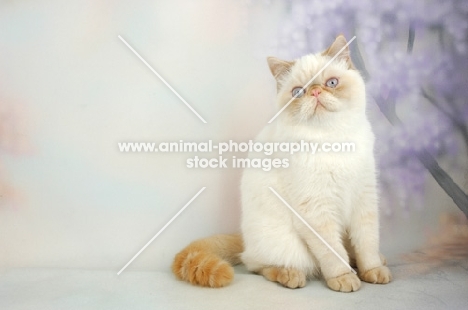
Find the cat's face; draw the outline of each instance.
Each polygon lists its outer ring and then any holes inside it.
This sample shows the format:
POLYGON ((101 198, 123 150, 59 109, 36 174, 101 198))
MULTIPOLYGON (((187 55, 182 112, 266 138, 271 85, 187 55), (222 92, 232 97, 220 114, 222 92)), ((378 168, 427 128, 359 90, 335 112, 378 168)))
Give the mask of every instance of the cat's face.
POLYGON ((281 60, 272 57, 268 58, 270 68, 277 81, 278 87, 278 103, 280 108, 287 104, 293 97, 294 99, 283 112, 283 118, 287 118, 294 123, 320 121, 324 121, 334 118, 339 115, 363 114, 365 109, 365 91, 364 82, 358 71, 354 67, 349 56, 348 47, 318 75, 309 86, 303 88, 331 59, 342 48, 348 44, 343 36, 339 36, 327 50, 321 53, 308 55, 291 62, 281 60))

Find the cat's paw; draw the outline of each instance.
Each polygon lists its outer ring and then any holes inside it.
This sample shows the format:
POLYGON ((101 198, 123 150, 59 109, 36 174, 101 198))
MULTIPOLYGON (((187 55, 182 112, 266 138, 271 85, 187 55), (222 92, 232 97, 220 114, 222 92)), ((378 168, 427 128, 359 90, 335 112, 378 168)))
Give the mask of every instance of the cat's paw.
POLYGON ((261 273, 269 280, 272 281, 277 282, 288 288, 292 288, 292 289, 305 287, 306 281, 306 277, 305 273, 299 270, 292 268, 272 267, 268 267, 263 269, 261 273))
POLYGON ((361 282, 357 276, 353 273, 350 272, 340 276, 333 278, 329 279, 326 281, 329 288, 336 291, 345 292, 350 292, 359 290, 360 286, 361 286, 361 282))
POLYGON ((385 284, 389 283, 392 279, 392 276, 390 271, 388 267, 384 266, 381 266, 374 268, 361 273, 360 271, 359 276, 361 280, 369 283, 380 284, 385 284))
POLYGON ((282 268, 278 274, 277 281, 283 285, 284 286, 290 288, 301 288, 305 286, 306 282, 306 277, 304 273, 303 272, 296 269, 288 268, 282 268))

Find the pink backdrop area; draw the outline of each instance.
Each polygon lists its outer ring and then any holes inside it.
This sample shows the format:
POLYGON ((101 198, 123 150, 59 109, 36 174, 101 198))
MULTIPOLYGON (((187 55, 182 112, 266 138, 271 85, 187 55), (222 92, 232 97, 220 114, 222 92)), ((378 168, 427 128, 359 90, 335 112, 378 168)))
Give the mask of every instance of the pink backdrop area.
POLYGON ((274 95, 274 86, 263 54, 258 53, 259 39, 267 41, 281 7, 265 12, 231 1, 203 1, 196 5, 190 1, 82 1, 65 4, 58 1, 35 2, 14 1, 0 4, 0 267, 71 267, 119 269, 202 187, 208 188, 130 267, 138 269, 167 269, 175 252, 192 239, 214 233, 237 231, 239 222, 239 170, 225 169, 188 170, 184 160, 193 154, 121 154, 116 143, 124 141, 192 141, 252 138, 273 111, 270 102, 274 95), (204 124, 162 83, 131 52, 119 39, 118 35, 124 37, 209 123, 204 124))

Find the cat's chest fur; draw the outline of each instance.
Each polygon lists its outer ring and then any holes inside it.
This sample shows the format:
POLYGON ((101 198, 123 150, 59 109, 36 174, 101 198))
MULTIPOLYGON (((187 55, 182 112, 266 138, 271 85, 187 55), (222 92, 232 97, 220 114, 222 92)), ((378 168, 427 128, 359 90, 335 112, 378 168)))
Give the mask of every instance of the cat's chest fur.
POLYGON ((278 182, 294 205, 299 206, 318 207, 324 205, 331 205, 340 208, 342 212, 351 211, 350 207, 357 198, 356 194, 362 186, 368 173, 368 169, 373 166, 373 136, 366 120, 351 130, 341 127, 333 130, 315 130, 307 127, 293 128, 276 128, 271 134, 284 141, 297 142, 305 141, 315 143, 317 148, 316 152, 301 152, 285 155, 289 162, 288 169, 277 170, 278 182), (323 150, 324 146, 330 147, 331 143, 343 149, 337 152, 323 150), (354 145, 349 150, 343 150, 346 143, 354 145))

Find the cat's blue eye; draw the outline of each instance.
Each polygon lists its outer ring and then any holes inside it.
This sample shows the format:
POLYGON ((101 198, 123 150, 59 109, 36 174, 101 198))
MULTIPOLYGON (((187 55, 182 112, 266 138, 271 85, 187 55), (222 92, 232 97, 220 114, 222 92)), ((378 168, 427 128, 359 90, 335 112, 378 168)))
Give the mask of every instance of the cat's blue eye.
POLYGON ((303 96, 305 92, 303 88, 301 87, 297 87, 293 88, 292 92, 292 96, 296 98, 299 98, 303 96))
POLYGON ((326 81, 326 86, 331 88, 335 88, 338 84, 338 82, 339 82, 337 78, 331 78, 326 81))

